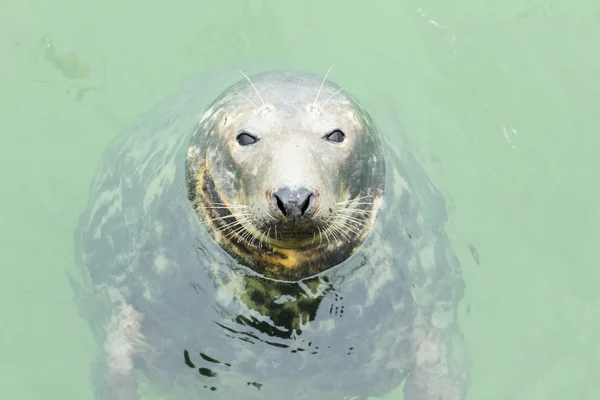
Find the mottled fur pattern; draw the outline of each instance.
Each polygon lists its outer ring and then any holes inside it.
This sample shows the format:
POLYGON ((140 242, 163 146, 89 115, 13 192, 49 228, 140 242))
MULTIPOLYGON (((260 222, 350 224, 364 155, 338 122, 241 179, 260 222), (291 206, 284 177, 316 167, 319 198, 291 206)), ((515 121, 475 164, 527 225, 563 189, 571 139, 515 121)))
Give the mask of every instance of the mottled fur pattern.
POLYGON ((192 82, 174 97, 136 122, 130 132, 110 147, 93 185, 90 207, 83 216, 75 239, 85 281, 78 291, 81 302, 87 301, 86 316, 103 348, 99 362, 104 372, 96 374, 98 399, 138 399, 138 372, 172 399, 212 398, 217 399, 340 399, 346 396, 381 396, 405 381, 405 400, 462 400, 466 386, 466 373, 453 357, 449 341, 457 335, 456 309, 464 291, 459 265, 449 246, 444 229, 446 221, 445 201, 408 151, 399 152, 386 142, 386 190, 382 208, 373 228, 357 252, 340 265, 316 277, 296 283, 279 283, 255 276, 215 243, 189 204, 184 174, 188 142, 210 100, 199 94, 205 88, 192 82))

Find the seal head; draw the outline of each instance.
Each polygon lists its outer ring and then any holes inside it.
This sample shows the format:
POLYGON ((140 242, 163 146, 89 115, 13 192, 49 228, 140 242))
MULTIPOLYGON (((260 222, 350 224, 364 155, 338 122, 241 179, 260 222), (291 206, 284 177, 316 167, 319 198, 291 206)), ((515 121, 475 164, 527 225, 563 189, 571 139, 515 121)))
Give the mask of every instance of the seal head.
POLYGON ((279 280, 294 281, 318 274, 342 262, 355 252, 370 232, 380 207, 384 189, 384 166, 383 151, 379 134, 369 115, 354 98, 338 86, 315 75, 285 72, 271 72, 243 79, 225 91, 209 108, 203 116, 191 141, 186 162, 186 176, 189 198, 198 216, 205 221, 214 239, 227 251, 245 265, 268 278, 279 280))

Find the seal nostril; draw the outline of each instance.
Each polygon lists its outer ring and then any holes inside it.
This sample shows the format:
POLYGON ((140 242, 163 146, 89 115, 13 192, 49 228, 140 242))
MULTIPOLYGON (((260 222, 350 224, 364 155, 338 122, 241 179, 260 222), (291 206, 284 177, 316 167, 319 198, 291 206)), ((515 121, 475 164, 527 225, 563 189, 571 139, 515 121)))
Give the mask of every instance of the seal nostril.
POLYGON ((280 196, 275 195, 274 196, 276 200, 277 206, 282 213, 283 213, 283 215, 287 217, 287 213, 286 212, 285 207, 282 201, 279 197, 280 196))
POLYGON ((312 194, 313 193, 309 194, 305 200, 301 205, 301 215, 304 215, 308 209, 312 199, 312 194))
POLYGON ((306 217, 307 212, 310 210, 314 200, 313 193, 305 188, 295 189, 296 188, 283 187, 272 193, 272 206, 274 210, 278 209, 285 218, 294 220, 300 217, 306 217))

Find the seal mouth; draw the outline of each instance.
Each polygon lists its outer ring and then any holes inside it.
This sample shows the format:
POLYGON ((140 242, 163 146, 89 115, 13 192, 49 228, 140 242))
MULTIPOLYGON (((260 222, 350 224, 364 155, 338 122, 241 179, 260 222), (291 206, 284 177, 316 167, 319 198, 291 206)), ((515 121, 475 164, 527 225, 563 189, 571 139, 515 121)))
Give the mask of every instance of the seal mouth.
POLYGON ((293 218, 285 220, 281 220, 273 225, 279 235, 273 235, 274 239, 278 237, 289 238, 311 236, 318 232, 316 220, 315 222, 312 218, 293 218))
POLYGON ((279 236, 271 236, 275 239, 296 240, 301 240, 312 237, 318 233, 317 231, 312 231, 306 230, 302 230, 304 231, 280 229, 282 230, 278 230, 279 236))
POLYGON ((319 231, 311 230, 303 230, 277 229, 276 233, 269 236, 271 244, 276 245, 277 247, 294 249, 304 247, 310 244, 314 239, 318 240, 319 231))

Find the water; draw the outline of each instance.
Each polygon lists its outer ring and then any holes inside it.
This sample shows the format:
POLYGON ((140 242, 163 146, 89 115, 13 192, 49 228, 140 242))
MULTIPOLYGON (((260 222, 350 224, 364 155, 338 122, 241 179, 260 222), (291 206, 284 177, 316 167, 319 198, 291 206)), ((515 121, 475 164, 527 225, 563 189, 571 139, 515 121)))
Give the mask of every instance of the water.
POLYGON ((472 360, 469 399, 600 399, 600 351, 594 340, 600 332, 600 298, 596 268, 600 257, 593 244, 600 234, 597 180, 597 106, 600 94, 598 45, 600 34, 600 6, 591 1, 563 2, 512 1, 490 5, 472 0, 451 4, 439 1, 350 5, 346 2, 240 2, 235 6, 197 1, 145 2, 5 2, 0 5, 0 45, 4 54, 0 69, 0 173, 6 189, 0 203, 0 252, 3 277, 0 284, 3 324, 0 336, 0 397, 15 399, 93 398, 88 367, 98 349, 86 324, 79 316, 64 272, 74 270, 72 232, 87 200, 89 184, 103 147, 137 115, 151 108, 190 73, 229 65, 284 61, 297 67, 324 72, 333 64, 332 79, 343 82, 351 92, 376 94, 380 107, 395 107, 410 138, 418 148, 428 171, 452 205, 450 235, 463 267, 467 290, 460 311, 460 323, 472 360), (478 264, 468 246, 477 249, 478 264))

